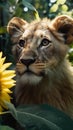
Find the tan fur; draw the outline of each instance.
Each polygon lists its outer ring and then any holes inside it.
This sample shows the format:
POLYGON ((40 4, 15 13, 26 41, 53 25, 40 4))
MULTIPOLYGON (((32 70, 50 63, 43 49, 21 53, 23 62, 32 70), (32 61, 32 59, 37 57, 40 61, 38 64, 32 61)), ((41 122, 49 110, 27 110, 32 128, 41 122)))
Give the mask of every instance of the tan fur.
POLYGON ((58 17, 51 21, 47 19, 40 20, 38 21, 34 21, 30 23, 28 23, 25 21, 19 18, 15 17, 9 21, 7 30, 11 36, 11 40, 12 40, 14 44, 12 50, 14 55, 16 59, 16 65, 17 81, 15 93, 16 93, 16 100, 17 104, 38 104, 47 103, 63 111, 72 117, 73 117, 73 69, 70 64, 67 60, 68 44, 70 44, 73 40, 73 19, 67 16, 63 15, 62 16, 58 16, 58 17), (34 63, 33 61, 28 67, 25 62, 25 61, 30 60, 34 61, 32 60, 35 59, 34 63), (44 41, 42 40, 47 39, 47 41, 42 42, 44 41), (24 63, 22 61, 23 59, 24 63), (47 43, 48 40, 48 45, 47 43))

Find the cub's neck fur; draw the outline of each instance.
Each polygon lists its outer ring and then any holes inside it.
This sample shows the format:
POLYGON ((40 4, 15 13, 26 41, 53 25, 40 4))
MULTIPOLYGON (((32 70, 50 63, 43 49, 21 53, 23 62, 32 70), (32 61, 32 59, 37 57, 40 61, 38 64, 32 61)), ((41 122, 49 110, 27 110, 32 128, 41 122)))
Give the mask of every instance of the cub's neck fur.
POLYGON ((23 104, 43 104, 47 103, 63 111, 69 115, 73 117, 73 69, 70 64, 67 60, 68 45, 72 42, 73 42, 73 19, 65 15, 62 15, 55 18, 55 19, 51 21, 47 19, 39 20, 41 21, 36 21, 29 23, 24 20, 20 18, 16 17, 13 18, 9 21, 7 30, 11 37, 12 43, 13 41, 13 46, 12 48, 13 54, 16 60, 16 64, 17 82, 15 90, 16 100, 16 101, 18 105, 23 104))
POLYGON ((49 71, 48 76, 45 76, 38 85, 30 85, 29 83, 27 84, 22 84, 21 80, 20 82, 20 78, 18 75, 17 84, 16 91, 17 103, 20 104, 40 104, 44 103, 43 104, 47 103, 53 106, 58 108, 71 116, 73 116, 73 75, 72 70, 73 69, 69 68, 69 64, 65 59, 62 64, 52 71, 49 71))

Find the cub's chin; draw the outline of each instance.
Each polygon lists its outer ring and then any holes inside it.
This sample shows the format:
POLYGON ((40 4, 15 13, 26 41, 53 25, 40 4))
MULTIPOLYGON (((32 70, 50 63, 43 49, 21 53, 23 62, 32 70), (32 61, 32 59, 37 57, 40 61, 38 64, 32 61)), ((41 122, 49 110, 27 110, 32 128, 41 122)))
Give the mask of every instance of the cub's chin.
POLYGON ((39 84, 43 77, 41 76, 39 76, 31 72, 32 73, 25 72, 27 73, 21 74, 23 75, 18 75, 18 79, 19 78, 18 82, 21 82, 23 84, 35 85, 39 84))

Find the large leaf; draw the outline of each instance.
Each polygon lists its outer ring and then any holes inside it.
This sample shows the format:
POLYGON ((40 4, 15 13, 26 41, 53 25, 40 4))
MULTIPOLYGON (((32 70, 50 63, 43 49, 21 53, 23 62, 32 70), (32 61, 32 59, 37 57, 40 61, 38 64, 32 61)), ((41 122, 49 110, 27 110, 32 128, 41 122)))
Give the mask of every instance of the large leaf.
POLYGON ((58 9, 58 4, 52 4, 54 5, 50 8, 50 12, 56 12, 58 9))
POLYGON ((14 130, 14 129, 7 126, 0 126, 0 130, 14 130))
POLYGON ((25 0, 22 0, 23 5, 27 7, 31 10, 36 12, 36 8, 31 4, 25 0))
POLYGON ((13 116, 21 125, 21 126, 25 127, 26 125, 26 129, 29 130, 70 130, 68 129, 73 130, 73 120, 71 119, 66 115, 62 112, 48 105, 35 105, 29 106, 31 105, 24 106, 26 105, 21 106, 15 110, 15 107, 14 109, 12 104, 9 103, 8 106, 13 116), (11 104, 12 105, 12 109, 11 106, 11 104))
POLYGON ((57 0, 57 4, 64 4, 66 1, 67 0, 57 0))
POLYGON ((25 0, 22 0, 22 4, 34 12, 34 15, 37 20, 41 19, 39 17, 39 16, 38 12, 34 6, 30 3, 25 0))
POLYGON ((62 11, 67 11, 68 10, 68 6, 65 4, 61 6, 62 11))
POLYGON ((10 113, 15 117, 13 118, 17 119, 17 112, 13 104, 6 101, 4 101, 6 105, 7 105, 10 110, 9 114, 10 113))

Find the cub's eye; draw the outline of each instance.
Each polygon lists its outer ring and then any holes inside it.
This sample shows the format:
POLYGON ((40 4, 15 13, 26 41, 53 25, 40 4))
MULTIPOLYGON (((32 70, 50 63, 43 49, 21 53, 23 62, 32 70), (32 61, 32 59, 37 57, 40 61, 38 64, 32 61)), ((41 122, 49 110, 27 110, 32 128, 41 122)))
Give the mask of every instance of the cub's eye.
POLYGON ((47 46, 51 41, 45 38, 41 41, 41 46, 47 46))
POLYGON ((20 46, 23 47, 24 47, 25 41, 26 40, 20 40, 19 43, 20 46))

